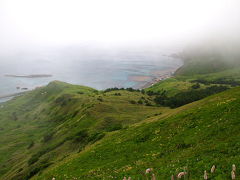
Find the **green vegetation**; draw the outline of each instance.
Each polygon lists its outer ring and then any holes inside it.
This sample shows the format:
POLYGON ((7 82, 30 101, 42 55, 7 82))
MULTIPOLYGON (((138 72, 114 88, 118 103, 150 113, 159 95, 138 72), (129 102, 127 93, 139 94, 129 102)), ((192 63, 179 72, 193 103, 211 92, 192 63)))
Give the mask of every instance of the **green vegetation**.
POLYGON ((144 179, 144 170, 149 167, 154 168, 156 176, 162 179, 169 179, 171 175, 184 170, 184 167, 188 169, 190 179, 201 179, 204 170, 209 170, 214 163, 217 167, 217 171, 213 176, 217 179, 229 179, 230 175, 231 166, 234 162, 239 167, 240 153, 240 145, 238 142, 240 135, 239 116, 240 98, 239 87, 216 95, 195 103, 173 110, 168 117, 158 115, 148 119, 136 125, 132 125, 128 127, 107 135, 98 143, 90 146, 81 152, 73 155, 67 158, 60 163, 53 166, 32 179, 49 179, 53 177, 60 179, 108 179, 115 178, 120 179, 126 176, 130 176, 134 179, 144 179))
POLYGON ((56 81, 45 87, 37 89, 33 91, 1 105, 0 112, 0 138, 0 179, 27 179, 42 171, 52 164, 56 164, 69 156, 80 152, 86 147, 97 142, 103 138, 109 133, 128 128, 131 124, 138 123, 157 114, 169 111, 169 108, 161 107, 147 106, 146 102, 154 104, 152 97, 131 89, 105 92, 97 91, 87 87, 72 85, 56 81), (136 103, 140 100, 144 100, 142 104, 136 103))
POLYGON ((150 91, 159 92, 166 91, 166 96, 171 97, 179 93, 190 90, 195 88, 196 83, 201 86, 199 88, 203 89, 212 86, 219 85, 236 86, 240 85, 240 55, 239 46, 233 47, 230 48, 224 45, 222 48, 220 44, 216 45, 209 43, 200 44, 196 46, 189 47, 178 55, 184 60, 184 65, 178 69, 175 73, 174 77, 168 79, 160 82, 146 89, 146 91, 150 91))
POLYGON ((180 106, 196 101, 204 98, 211 95, 224 91, 228 89, 228 87, 224 86, 211 86, 204 89, 194 90, 199 88, 199 86, 197 86, 197 88, 195 87, 191 90, 183 92, 178 93, 175 95, 171 97, 167 97, 165 94, 166 90, 161 93, 157 94, 155 93, 156 96, 154 100, 156 103, 156 104, 164 106, 168 106, 172 108, 180 107, 180 106))
POLYGON ((160 92, 165 91, 167 96, 170 97, 174 96, 179 93, 188 91, 194 89, 199 89, 199 88, 203 89, 213 86, 220 85, 231 87, 235 87, 240 85, 240 67, 236 67, 236 68, 229 69, 215 73, 203 74, 188 75, 188 76, 184 75, 180 75, 176 74, 175 76, 164 81, 158 83, 144 90, 147 92, 147 91, 151 91, 156 93, 160 92), (195 87, 194 87, 197 83, 198 87, 198 88, 195 87))
POLYGON ((159 92, 166 91, 166 95, 169 96, 173 96, 178 93, 181 92, 189 90, 193 84, 187 80, 182 80, 177 77, 174 77, 161 81, 146 89, 145 91, 159 92))
POLYGON ((240 110, 240 88, 235 86, 240 86, 240 66, 232 68, 231 63, 226 63, 221 57, 218 61, 217 56, 210 57, 210 65, 206 63, 209 59, 199 62, 204 56, 188 55, 183 67, 179 69, 174 77, 158 83, 144 90, 138 90, 131 88, 112 88, 101 91, 86 87, 55 81, 45 87, 39 88, 0 105, 0 179, 6 180, 49 179, 53 178, 60 179, 121 179, 125 176, 129 176, 133 179, 146 179, 145 170, 153 167, 154 174, 160 179, 169 179, 172 174, 187 170, 189 179, 202 179, 204 169, 209 171, 213 164, 217 166, 216 172, 210 175, 212 179, 229 179, 232 164, 239 166, 240 154, 240 128, 239 124, 240 110))

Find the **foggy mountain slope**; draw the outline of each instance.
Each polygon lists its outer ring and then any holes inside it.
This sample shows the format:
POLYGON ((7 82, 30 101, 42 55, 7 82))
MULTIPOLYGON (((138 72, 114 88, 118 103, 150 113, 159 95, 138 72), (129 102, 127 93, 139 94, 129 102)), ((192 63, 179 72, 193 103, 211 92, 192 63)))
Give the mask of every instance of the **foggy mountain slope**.
POLYGON ((235 42, 228 43, 220 42, 216 45, 216 43, 211 43, 207 41, 207 42, 195 44, 189 47, 186 47, 184 51, 177 55, 183 60, 183 64, 174 74, 174 76, 164 81, 161 81, 146 89, 148 91, 159 92, 166 91, 167 96, 173 96, 179 93, 192 90, 193 89, 205 89, 212 86, 225 86, 230 88, 236 86, 240 85, 240 47, 239 43, 235 42))
POLYGON ((184 65, 178 69, 175 73, 177 75, 191 75, 202 74, 218 72, 232 68, 239 67, 240 67, 240 44, 236 42, 231 42, 233 43, 221 41, 213 43, 214 42, 208 42, 208 41, 203 43, 195 45, 191 47, 187 47, 180 55, 181 57, 184 61, 184 65), (218 42, 218 44, 214 44, 217 43, 218 42))

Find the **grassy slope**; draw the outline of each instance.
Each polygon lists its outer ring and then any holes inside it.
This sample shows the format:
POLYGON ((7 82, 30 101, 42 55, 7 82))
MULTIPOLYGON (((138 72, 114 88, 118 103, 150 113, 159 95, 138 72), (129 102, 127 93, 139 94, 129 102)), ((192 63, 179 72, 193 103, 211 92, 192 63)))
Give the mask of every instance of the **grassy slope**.
POLYGON ((83 151, 67 158, 57 165, 50 168, 42 174, 34 177, 33 179, 49 179, 52 177, 59 179, 111 179, 113 178, 122 179, 125 175, 130 176, 134 179, 143 178, 144 169, 151 167, 155 169, 155 173, 159 179, 168 179, 171 175, 183 170, 185 166, 188 170, 191 179, 201 179, 204 170, 209 170, 214 163, 217 167, 217 171, 214 175, 216 179, 229 179, 230 176, 231 164, 235 163, 239 167, 240 155, 240 142, 239 144, 240 132, 239 120, 240 114, 239 108, 240 106, 240 88, 234 88, 230 90, 207 98, 202 100, 179 108, 172 111, 169 117, 164 118, 160 115, 149 119, 143 122, 115 132, 107 136, 97 143, 87 148, 83 151))
POLYGON ((137 101, 142 98, 148 99, 151 103, 151 98, 139 92, 117 91, 105 93, 97 91, 93 89, 81 86, 75 86, 60 82, 53 82, 46 87, 40 88, 16 99, 8 102, 0 106, 0 171, 0 179, 20 179, 29 178, 36 173, 74 153, 80 152, 86 145, 91 144, 100 139, 105 135, 116 129, 126 128, 133 123, 139 122, 149 117, 165 112, 169 111, 168 108, 160 108, 148 106, 141 104, 133 104, 129 102, 130 100, 137 101), (115 93, 121 93, 121 96, 116 96, 115 93), (33 160, 31 164, 28 163, 29 159, 33 160))
MULTIPOLYGON (((233 124, 237 124, 239 103, 228 104, 240 98, 236 89, 222 94, 222 99, 218 99, 217 95, 207 99, 173 110, 166 112, 161 115, 145 120, 146 124, 138 123, 139 126, 133 125, 126 129, 121 130, 110 136, 105 137, 100 144, 88 148, 84 151, 68 159, 56 167, 52 167, 46 174, 35 178, 49 178, 55 176, 61 179, 70 179, 74 177, 81 179, 109 179, 113 177, 121 178, 125 175, 129 175, 134 178, 141 178, 144 169, 151 167, 159 170, 155 172, 161 179, 165 179, 186 167, 191 171, 191 179, 199 179, 202 175, 203 169, 209 169, 212 164, 218 164, 219 170, 216 175, 219 179, 224 179, 229 178, 228 167, 239 160, 239 156, 233 157, 239 150, 239 145, 229 148, 229 143, 233 145, 237 138, 228 138, 233 124), (231 122, 225 121, 228 115, 231 122), (229 107, 228 112, 222 111, 229 107), (222 103, 222 109, 217 106, 222 103), (223 131, 225 126, 229 127, 223 131)), ((190 82, 197 79, 212 80, 216 80, 222 78, 238 81, 240 80, 240 67, 232 68, 232 66, 220 60, 212 59, 209 66, 209 60, 203 61, 190 58, 190 61, 176 73, 175 77, 156 84, 146 90, 159 91, 166 90, 169 97, 179 92, 185 91, 191 89, 194 83, 190 82)), ((201 89, 214 84, 207 85, 201 84, 201 89)), ((234 132, 238 131, 236 126, 234 132)), ((236 133, 236 137, 240 136, 236 133)))
MULTIPOLYGON (((239 101, 240 97, 239 88, 234 89, 176 109, 148 106, 144 104, 136 104, 132 102, 147 101, 154 105, 153 98, 139 92, 119 91, 113 91, 105 93, 87 87, 70 85, 62 82, 53 82, 46 87, 40 88, 6 103, 0 106, 0 179, 10 179, 19 180, 32 178, 37 179, 48 179, 54 176, 58 179, 110 179, 114 177, 121 178, 125 175, 131 175, 134 179, 142 177, 143 170, 149 167, 153 167, 158 177, 165 179, 187 166, 190 172, 191 179, 199 179, 202 175, 202 170, 209 169, 212 164, 219 166, 216 175, 220 179, 228 179, 230 163, 237 164, 240 145, 237 140, 239 139, 239 101), (121 92, 121 96, 115 94, 121 92)), ((208 71, 208 74, 198 73, 193 74, 193 69, 197 68, 197 64, 193 65, 184 67, 190 74, 182 71, 172 78, 159 83, 147 89, 154 91, 167 90, 168 95, 172 96, 177 93, 191 89, 192 81, 198 79, 215 80, 223 77, 240 81, 240 69, 237 67, 233 69, 225 68, 221 65, 220 70, 208 71)), ((202 89, 208 85, 201 84, 202 89)), ((204 70, 205 63, 200 69, 204 70)))
MULTIPOLYGON (((240 61, 239 46, 231 47, 233 48, 222 47, 218 45, 212 45, 209 41, 209 43, 200 44, 196 46, 190 47, 183 52, 180 56, 184 61, 184 65, 177 70, 174 77, 161 82, 156 84, 146 90, 157 91, 166 90, 168 96, 173 96, 178 93, 184 91, 190 90, 194 83, 190 81, 201 79, 214 81, 223 78, 227 80, 234 80, 240 82, 240 61)), ((209 85, 200 84, 202 89, 207 87, 212 85, 209 85)))
MULTIPOLYGON (((167 95, 169 96, 173 96, 178 93, 181 92, 185 91, 190 90, 195 83, 191 81, 201 79, 209 81, 212 81, 223 78, 229 80, 234 80, 238 82, 240 82, 240 67, 236 67, 236 68, 227 69, 219 72, 208 73, 204 74, 197 74, 187 75, 185 74, 181 75, 177 74, 173 77, 165 80, 161 82, 157 83, 150 87, 145 90, 150 90, 155 92, 165 90, 167 91, 167 95)), ((201 86, 201 88, 205 88, 209 86, 215 85, 217 84, 212 84, 208 85, 200 84, 201 86)))

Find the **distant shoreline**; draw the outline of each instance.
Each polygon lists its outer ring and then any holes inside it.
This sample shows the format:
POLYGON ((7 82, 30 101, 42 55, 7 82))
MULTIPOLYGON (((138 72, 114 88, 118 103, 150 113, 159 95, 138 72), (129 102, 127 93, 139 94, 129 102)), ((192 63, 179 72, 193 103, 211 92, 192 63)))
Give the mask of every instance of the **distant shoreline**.
POLYGON ((9 98, 18 96, 22 95, 27 92, 29 91, 24 91, 26 92, 13 93, 13 94, 2 95, 1 94, 0 99, 6 98, 9 98))
POLYGON ((25 75, 15 75, 7 74, 4 76, 8 77, 21 78, 42 78, 47 77, 51 77, 54 75, 48 74, 39 74, 25 75))
POLYGON ((174 73, 182 66, 178 66, 180 67, 177 67, 165 70, 156 71, 154 74, 155 74, 154 78, 153 78, 149 81, 147 82, 143 85, 139 87, 139 89, 143 89, 148 88, 156 84, 157 83, 172 77, 174 76, 174 73))
MULTIPOLYGON (((139 84, 132 88, 141 89, 143 89, 148 88, 159 82, 169 78, 173 77, 175 72, 184 64, 179 65, 175 65, 166 69, 158 70, 156 69, 151 72, 151 75, 134 75, 134 74, 128 77, 129 79, 127 80, 132 81, 140 83, 139 84)), ((24 75, 8 74, 3 75, 6 77, 17 78, 44 78, 51 77, 54 75, 48 74, 34 74, 24 75)), ((14 97, 22 95, 29 91, 23 91, 25 92, 20 92, 9 94, 4 95, 0 95, 0 99, 14 98, 14 97)), ((26 90, 29 88, 22 88, 22 90, 26 90)), ((21 89, 20 87, 16 87, 17 89, 21 89)))
POLYGON ((182 61, 182 65, 173 67, 166 70, 163 70, 157 71, 154 73, 152 74, 155 74, 155 77, 150 80, 150 81, 145 83, 143 86, 139 87, 139 89, 143 89, 148 88, 156 84, 157 83, 172 77, 174 77, 175 72, 180 68, 182 67, 184 63, 180 56, 177 54, 173 54, 168 56, 176 59, 180 59, 182 61))

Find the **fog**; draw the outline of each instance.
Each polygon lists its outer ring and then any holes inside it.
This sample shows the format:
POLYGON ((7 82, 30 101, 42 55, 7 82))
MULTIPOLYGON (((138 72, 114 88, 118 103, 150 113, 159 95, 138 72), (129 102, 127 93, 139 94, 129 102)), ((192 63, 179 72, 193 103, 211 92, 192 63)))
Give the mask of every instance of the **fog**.
POLYGON ((187 55, 219 51, 222 57, 232 55, 232 59, 239 58, 240 26, 240 0, 100 0, 0 0, 0 84, 1 82, 0 94, 15 93, 18 86, 25 87, 32 89, 38 86, 45 85, 49 82, 56 79, 72 83, 85 85, 100 89, 116 86, 141 88, 147 83, 161 74, 158 70, 168 70, 168 75, 182 64, 179 59, 175 60, 168 56, 174 53, 183 52, 187 55), (44 79, 14 79, 3 77, 7 74, 52 74, 54 78, 44 79))
POLYGON ((149 49, 153 46, 158 48, 167 47, 181 48, 192 42, 207 38, 230 38, 234 39, 239 38, 240 26, 240 2, 237 0, 142 0, 87 0, 20 0, 0 0, 0 42, 1 54, 23 51, 35 51, 41 49, 61 48, 71 46, 82 46, 107 48, 126 47, 145 47, 149 49))

